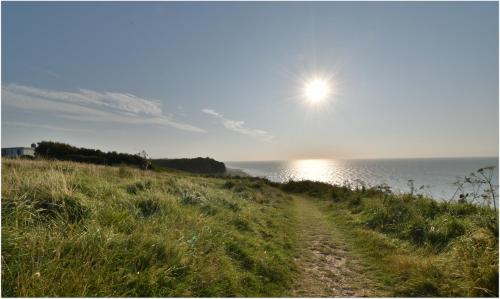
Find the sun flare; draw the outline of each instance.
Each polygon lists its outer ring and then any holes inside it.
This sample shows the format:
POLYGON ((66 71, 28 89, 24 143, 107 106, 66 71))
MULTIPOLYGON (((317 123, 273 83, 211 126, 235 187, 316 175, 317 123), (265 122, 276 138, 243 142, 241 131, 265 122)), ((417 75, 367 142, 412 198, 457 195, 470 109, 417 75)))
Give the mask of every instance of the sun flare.
POLYGON ((305 84, 303 92, 305 97, 309 102, 314 103, 318 103, 323 101, 327 99, 330 94, 330 86, 327 80, 319 78, 314 78, 305 84))

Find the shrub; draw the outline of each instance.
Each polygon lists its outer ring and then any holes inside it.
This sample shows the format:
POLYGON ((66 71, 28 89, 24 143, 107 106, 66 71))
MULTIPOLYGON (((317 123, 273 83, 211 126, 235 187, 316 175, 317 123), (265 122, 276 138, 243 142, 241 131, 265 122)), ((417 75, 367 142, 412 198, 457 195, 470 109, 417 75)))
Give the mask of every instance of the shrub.
POLYGON ((372 205, 364 212, 367 216, 367 223, 369 227, 380 230, 384 232, 397 232, 405 223, 410 218, 410 211, 407 205, 399 199, 394 197, 385 197, 382 199, 376 200, 374 203, 372 200, 372 205))
POLYGON ((415 211, 424 218, 429 219, 434 219, 438 215, 444 212, 443 205, 439 203, 432 199, 427 198, 423 198, 415 196, 411 196, 405 195, 407 196, 403 196, 403 200, 406 201, 409 206, 412 206, 413 210, 415 211))
POLYGON ((416 221, 418 222, 413 222, 408 224, 403 232, 403 236, 407 239, 418 245, 422 245, 423 244, 427 241, 428 233, 427 228, 425 223, 420 221, 416 221))
POLYGON ((305 180, 300 181, 289 181, 281 185, 281 189, 287 192, 300 193, 305 193, 314 197, 321 197, 330 194, 331 190, 333 186, 329 184, 321 182, 305 180))
POLYGON ((260 189, 262 188, 262 184, 259 182, 254 182, 248 186, 251 186, 249 187, 256 189, 260 189))
POLYGON ((348 200, 348 205, 351 210, 354 210, 360 207, 362 203, 362 199, 360 195, 356 194, 355 194, 351 196, 350 196, 348 200))
POLYGON ((226 189, 232 189, 235 185, 236 184, 232 181, 227 181, 223 184, 223 188, 226 189))
POLYGON ((446 207, 447 211, 452 215, 460 217, 463 217, 474 214, 478 212, 478 207, 475 205, 469 203, 463 202, 457 202, 455 203, 447 204, 446 207))
POLYGON ((429 240, 432 245, 438 247, 442 247, 448 244, 451 240, 464 234, 466 229, 464 223, 455 217, 444 215, 435 221, 430 225, 432 225, 428 235, 429 240))
POLYGON ((344 199, 352 197, 353 194, 359 195, 361 193, 352 191, 350 189, 344 186, 332 186, 330 193, 330 196, 333 201, 338 202, 344 200, 344 199))
POLYGON ((157 200, 151 199, 139 199, 135 204, 136 208, 138 208, 142 216, 146 218, 150 217, 159 212, 161 209, 160 205, 157 200))
POLYGON ((35 155, 38 157, 42 157, 52 159, 81 162, 99 164, 107 164, 111 165, 118 164, 124 164, 141 166, 145 164, 145 159, 138 155, 127 154, 123 153, 111 152, 106 153, 99 150, 84 148, 78 148, 64 143, 45 141, 43 141, 38 143, 35 149, 35 155))
POLYGON ((155 164, 158 166, 170 168, 184 171, 196 173, 217 174, 222 174, 226 172, 226 168, 224 163, 215 160, 210 158, 205 158, 197 157, 199 158, 187 159, 188 158, 180 159, 155 159, 151 160, 153 164, 155 164))

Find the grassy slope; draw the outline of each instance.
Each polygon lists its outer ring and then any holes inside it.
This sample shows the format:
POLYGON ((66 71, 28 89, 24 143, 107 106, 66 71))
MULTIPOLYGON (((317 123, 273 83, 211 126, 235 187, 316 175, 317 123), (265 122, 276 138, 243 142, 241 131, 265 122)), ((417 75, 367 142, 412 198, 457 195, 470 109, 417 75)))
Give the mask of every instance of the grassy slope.
POLYGON ((493 211, 463 204, 439 204, 431 200, 412 197, 387 196, 373 190, 353 191, 318 183, 294 183, 281 186, 253 178, 231 179, 201 177, 178 172, 155 172, 63 162, 25 161, 2 159, 2 296, 288 296, 297 282, 298 266, 293 258, 302 252, 297 232, 305 233, 299 228, 310 219, 318 235, 324 235, 324 222, 329 220, 340 234, 345 246, 352 249, 367 276, 375 279, 376 288, 398 296, 489 296, 498 294, 498 216, 493 211), (292 192, 305 192, 325 216, 307 216, 297 202, 276 187, 292 192))
POLYGON ((293 260, 294 242, 294 227, 289 223, 290 213, 289 197, 276 189, 252 180, 231 180, 231 184, 224 184, 226 180, 166 172, 158 173, 122 168, 97 166, 66 162, 26 161, 2 159, 2 296, 280 296, 291 287, 295 271, 293 260))

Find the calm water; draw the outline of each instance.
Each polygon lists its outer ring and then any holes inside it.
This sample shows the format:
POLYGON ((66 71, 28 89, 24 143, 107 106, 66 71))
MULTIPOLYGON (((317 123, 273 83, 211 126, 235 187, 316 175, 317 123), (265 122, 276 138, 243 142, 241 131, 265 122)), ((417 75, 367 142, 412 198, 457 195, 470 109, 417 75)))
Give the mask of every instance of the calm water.
POLYGON ((283 161, 225 162, 227 167, 240 169, 252 176, 265 177, 273 181, 280 182, 291 180, 302 180, 306 179, 336 184, 354 183, 358 180, 365 182, 368 186, 372 186, 385 183, 392 187, 394 192, 409 192, 408 180, 413 179, 416 187, 424 186, 422 193, 428 196, 441 199, 450 199, 457 189, 453 184, 458 176, 464 176, 482 167, 495 166, 495 184, 498 184, 498 158, 435 158, 433 159, 352 160, 303 160, 283 161))

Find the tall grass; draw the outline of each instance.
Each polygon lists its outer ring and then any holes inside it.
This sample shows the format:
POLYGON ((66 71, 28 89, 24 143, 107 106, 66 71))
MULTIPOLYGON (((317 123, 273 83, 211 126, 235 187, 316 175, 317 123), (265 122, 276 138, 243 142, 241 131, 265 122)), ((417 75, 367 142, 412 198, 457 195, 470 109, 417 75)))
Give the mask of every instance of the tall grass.
POLYGON ((2 159, 2 296, 266 296, 279 296, 285 293, 293 281, 295 267, 292 257, 294 253, 293 226, 286 220, 290 218, 289 198, 280 191, 265 185, 255 189, 250 182, 234 180, 242 190, 227 189, 224 179, 206 178, 177 173, 144 171, 126 167, 109 167, 68 162, 28 161, 2 159))

